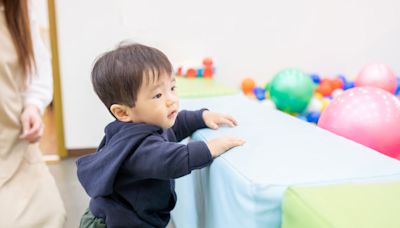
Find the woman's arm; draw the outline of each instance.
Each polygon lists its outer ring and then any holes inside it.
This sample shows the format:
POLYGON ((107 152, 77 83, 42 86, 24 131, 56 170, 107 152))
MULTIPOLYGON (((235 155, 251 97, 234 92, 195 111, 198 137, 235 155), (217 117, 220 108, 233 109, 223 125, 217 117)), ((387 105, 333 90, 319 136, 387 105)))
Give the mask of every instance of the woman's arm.
POLYGON ((32 1, 30 7, 31 30, 32 40, 35 62, 36 63, 31 75, 29 75, 27 82, 27 88, 23 95, 24 103, 24 108, 20 118, 22 126, 22 132, 19 138, 26 140, 31 143, 37 142, 43 134, 43 125, 41 116, 43 113, 46 106, 51 102, 53 95, 53 86, 51 65, 50 60, 50 56, 47 49, 44 44, 39 32, 39 25, 33 9, 32 1))
POLYGON ((34 7, 31 5, 30 15, 31 21, 31 27, 32 41, 36 65, 35 69, 29 77, 27 89, 24 94, 24 103, 25 107, 29 105, 33 105, 37 107, 42 115, 45 108, 51 101, 53 97, 53 87, 52 72, 50 56, 49 52, 47 48, 44 44, 43 40, 40 35, 39 23, 36 16, 34 11, 34 7))

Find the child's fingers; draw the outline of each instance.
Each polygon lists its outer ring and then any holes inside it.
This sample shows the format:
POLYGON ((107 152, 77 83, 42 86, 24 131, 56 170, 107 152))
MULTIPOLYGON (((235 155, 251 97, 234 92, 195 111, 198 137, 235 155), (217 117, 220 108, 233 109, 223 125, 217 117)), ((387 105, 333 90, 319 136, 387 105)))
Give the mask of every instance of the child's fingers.
POLYGON ((245 142, 246 141, 240 138, 234 137, 230 137, 228 138, 229 140, 229 145, 230 143, 229 147, 232 148, 234 147, 243 145, 245 142))
POLYGON ((218 124, 214 122, 212 122, 208 124, 208 127, 212 129, 218 129, 218 124))
POLYGON ((236 126, 237 125, 237 121, 233 116, 227 115, 224 117, 228 119, 236 126))
POLYGON ((244 140, 240 139, 236 139, 232 142, 237 146, 239 146, 244 144, 246 142, 244 140))
POLYGON ((230 119, 229 119, 225 117, 224 117, 220 119, 219 123, 221 124, 225 124, 231 127, 237 126, 236 125, 236 123, 230 119))

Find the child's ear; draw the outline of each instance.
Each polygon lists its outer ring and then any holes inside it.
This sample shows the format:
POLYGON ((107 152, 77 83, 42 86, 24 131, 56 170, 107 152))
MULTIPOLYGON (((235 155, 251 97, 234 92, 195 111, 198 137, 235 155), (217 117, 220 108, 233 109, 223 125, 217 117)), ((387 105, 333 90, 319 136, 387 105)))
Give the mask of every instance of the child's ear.
POLYGON ((132 122, 132 119, 130 113, 130 109, 128 106, 119 104, 113 104, 112 106, 111 104, 110 110, 115 117, 120 121, 125 122, 132 122))

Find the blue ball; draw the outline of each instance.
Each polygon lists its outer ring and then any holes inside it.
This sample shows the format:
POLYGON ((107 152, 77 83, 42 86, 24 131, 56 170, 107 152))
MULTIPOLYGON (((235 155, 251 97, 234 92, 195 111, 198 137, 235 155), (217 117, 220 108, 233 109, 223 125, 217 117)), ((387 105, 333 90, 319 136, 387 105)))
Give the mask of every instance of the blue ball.
POLYGON ((339 74, 338 77, 341 81, 342 79, 343 85, 344 85, 348 82, 345 75, 341 74, 339 74))
POLYGON ((197 77, 202 77, 203 75, 203 69, 202 68, 198 68, 197 71, 197 77))
POLYGON ((343 89, 345 90, 355 87, 355 83, 353 82, 346 82, 344 85, 343 89))
POLYGON ((397 88, 395 92, 395 95, 398 95, 396 96, 400 95, 400 78, 397 78, 397 88))
POLYGON ((311 74, 310 76, 312 80, 315 84, 319 84, 321 80, 319 75, 317 74, 311 74))
POLYGON ((319 122, 318 121, 320 117, 320 113, 318 112, 309 112, 306 116, 308 122, 315 123, 315 124, 319 122))
POLYGON ((265 98, 265 89, 260 87, 255 87, 253 90, 254 95, 255 95, 258 100, 264 100, 265 98))

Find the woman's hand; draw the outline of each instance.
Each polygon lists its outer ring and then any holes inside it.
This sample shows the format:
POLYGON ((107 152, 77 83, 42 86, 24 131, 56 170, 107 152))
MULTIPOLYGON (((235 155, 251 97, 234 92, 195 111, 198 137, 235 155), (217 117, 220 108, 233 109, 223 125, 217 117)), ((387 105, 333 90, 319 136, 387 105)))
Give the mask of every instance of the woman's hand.
POLYGON ((42 121, 41 115, 38 108, 36 106, 32 105, 27 105, 24 109, 20 117, 20 118, 22 125, 22 132, 20 136, 20 138, 25 140, 29 142, 30 143, 34 143, 38 141, 43 134, 44 129, 42 121))
POLYGON ((229 125, 227 126, 233 127, 237 125, 237 122, 232 116, 219 113, 213 112, 207 110, 203 112, 202 116, 204 121, 207 126, 208 127, 212 129, 218 129, 219 125, 224 124, 229 125))

